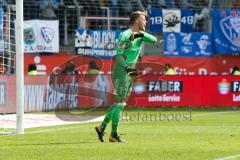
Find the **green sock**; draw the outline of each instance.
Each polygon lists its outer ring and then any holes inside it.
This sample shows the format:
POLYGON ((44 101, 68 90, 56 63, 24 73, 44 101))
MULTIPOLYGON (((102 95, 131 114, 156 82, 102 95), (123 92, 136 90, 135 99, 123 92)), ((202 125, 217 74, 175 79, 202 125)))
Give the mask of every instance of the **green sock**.
POLYGON ((105 129, 107 126, 107 125, 112 118, 112 112, 116 105, 114 104, 116 103, 112 104, 112 105, 108 110, 103 121, 101 125, 102 129, 105 130, 105 129))
POLYGON ((112 137, 117 137, 118 136, 117 132, 112 131, 111 134, 112 137))
POLYGON ((123 104, 117 104, 117 105, 112 112, 112 131, 111 135, 115 137, 118 135, 117 132, 117 130, 119 123, 121 112, 123 110, 124 106, 123 104))

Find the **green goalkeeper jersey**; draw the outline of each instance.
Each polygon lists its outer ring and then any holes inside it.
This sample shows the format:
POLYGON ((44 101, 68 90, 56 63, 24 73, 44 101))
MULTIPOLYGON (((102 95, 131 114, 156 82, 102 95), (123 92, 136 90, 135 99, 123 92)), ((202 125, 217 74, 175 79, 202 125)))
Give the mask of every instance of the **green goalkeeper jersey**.
POLYGON ((124 72, 124 68, 127 66, 132 67, 134 68, 137 62, 138 58, 141 53, 141 47, 143 42, 155 43, 157 42, 157 38, 145 32, 141 31, 144 35, 145 36, 141 38, 137 38, 132 41, 129 40, 129 39, 133 32, 132 33, 131 29, 128 29, 120 34, 118 38, 117 45, 117 53, 116 58, 117 62, 115 68, 114 67, 114 72, 124 72))

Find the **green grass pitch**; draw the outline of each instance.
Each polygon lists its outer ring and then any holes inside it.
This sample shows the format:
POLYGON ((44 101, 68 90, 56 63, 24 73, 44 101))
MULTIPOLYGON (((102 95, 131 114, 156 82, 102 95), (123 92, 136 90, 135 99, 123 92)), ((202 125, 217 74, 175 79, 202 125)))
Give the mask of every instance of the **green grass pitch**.
MULTIPOLYGON (((49 127, 36 128, 26 129, 24 135, 0 135, 0 160, 12 160, 16 159, 23 160, 97 160, 214 160, 223 157, 227 157, 235 155, 240 155, 240 110, 235 111, 223 109, 193 109, 191 112, 185 108, 181 109, 128 109, 126 108, 123 113, 123 119, 120 125, 119 132, 123 138, 129 143, 111 143, 107 141, 110 133, 110 125, 108 126, 105 137, 106 142, 102 143, 98 141, 94 128, 97 122, 49 127)), ((103 115, 103 110, 92 111, 86 114, 99 115, 103 115)), ((77 116, 79 111, 75 111, 77 116)), ((235 160, 240 158, 233 158, 235 160)))

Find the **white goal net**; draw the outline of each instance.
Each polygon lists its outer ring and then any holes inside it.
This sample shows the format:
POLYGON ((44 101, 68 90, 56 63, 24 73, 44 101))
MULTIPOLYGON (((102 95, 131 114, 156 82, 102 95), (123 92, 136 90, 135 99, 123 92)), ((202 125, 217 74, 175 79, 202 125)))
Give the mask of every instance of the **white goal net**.
POLYGON ((16 58, 15 43, 16 45, 15 32, 16 9, 14 2, 13 4, 8 1, 1 0, 0 3, 0 134, 7 134, 16 133, 16 124, 17 120, 16 115, 16 78, 15 74, 16 58))

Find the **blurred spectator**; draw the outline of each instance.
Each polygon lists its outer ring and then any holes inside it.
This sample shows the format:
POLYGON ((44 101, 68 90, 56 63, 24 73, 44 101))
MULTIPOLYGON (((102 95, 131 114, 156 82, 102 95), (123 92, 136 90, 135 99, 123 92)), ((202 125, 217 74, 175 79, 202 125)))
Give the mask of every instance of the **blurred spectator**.
POLYGON ((152 8, 166 8, 166 4, 165 0, 147 0, 146 3, 147 6, 144 7, 149 9, 152 8))
POLYGON ((240 9, 240 0, 234 0, 232 5, 232 9, 235 10, 236 10, 240 9))
POLYGON ((132 12, 136 11, 141 10, 141 6, 139 5, 139 1, 137 0, 130 0, 131 2, 131 12, 132 12))
POLYGON ((28 67, 28 75, 32 76, 37 75, 37 69, 36 71, 37 68, 35 64, 29 64, 28 67))
POLYGON ((59 6, 63 6, 64 4, 63 0, 56 0, 59 6))
MULTIPOLYGON (((99 12, 99 16, 104 17, 106 17, 107 16, 106 11, 106 10, 101 7, 105 7, 106 6, 105 1, 106 0, 99 0, 99 5, 100 9, 99 12)), ((99 28, 102 27, 104 25, 105 21, 103 20, 99 20, 98 27, 98 29, 102 29, 103 28, 99 28)))
POLYGON ((208 7, 209 3, 209 1, 207 0, 199 0, 195 1, 191 0, 175 0, 175 7, 182 9, 191 9, 195 12, 194 19, 195 19, 194 23, 193 27, 194 26, 195 31, 199 32, 203 32, 208 30, 208 26, 209 20, 208 22, 210 15, 210 11, 208 7))
POLYGON ((73 61, 69 61, 66 66, 64 70, 63 69, 62 74, 66 74, 71 75, 76 74, 75 70, 75 66, 73 61))
POLYGON ((166 8, 171 9, 171 8, 175 8, 175 0, 165 0, 166 6, 166 8))
MULTIPOLYGON (((110 16, 113 17, 118 17, 119 15, 119 11, 118 7, 119 9, 118 0, 112 0, 112 4, 110 10, 110 16)), ((116 21, 112 21, 114 22, 111 22, 112 29, 117 29, 118 27, 118 23, 116 21)))
POLYGON ((90 61, 89 64, 87 74, 102 74, 102 73, 97 65, 95 61, 90 61))
MULTIPOLYGON (((57 0, 58 5, 58 9, 56 13, 57 13, 57 16, 59 20, 59 32, 60 44, 63 45, 64 43, 64 31, 65 15, 64 16, 66 8, 66 7, 63 1, 64 0, 57 0)), ((69 25, 68 23, 67 25, 69 25)))
POLYGON ((194 18, 195 19, 194 24, 195 31, 199 32, 203 32, 208 30, 208 26, 209 20, 208 22, 210 15, 210 10, 206 7, 202 9, 200 13, 195 13, 194 18))
POLYGON ((0 6, 7 7, 9 3, 7 0, 0 0, 0 6))
POLYGON ((170 64, 165 64, 165 72, 166 70, 165 75, 176 75, 176 72, 172 69, 170 64))
POLYGON ((186 9, 193 8, 191 9, 195 8, 198 8, 198 6, 194 5, 194 4, 189 2, 189 0, 176 0, 175 3, 177 7, 182 9, 186 9))
POLYGON ((122 17, 129 16, 130 13, 132 8, 132 5, 130 0, 119 0, 119 9, 120 9, 119 13, 121 16, 122 17))
POLYGON ((1 65, 0 68, 0 74, 5 74, 6 72, 6 67, 3 65, 1 65))
POLYGON ((55 12, 58 8, 59 2, 58 4, 57 0, 40 0, 40 7, 41 13, 41 17, 45 19, 56 19, 57 17, 55 12))
POLYGON ((237 75, 235 76, 240 75, 240 70, 238 66, 234 66, 232 71, 231 74, 232 75, 237 75))
POLYGON ((220 1, 218 0, 212 0, 212 4, 211 8, 214 9, 220 9, 220 1))
POLYGON ((27 20, 34 19, 38 19, 39 17, 39 11, 40 13, 39 8, 39 0, 30 0, 28 1, 24 1, 24 19, 27 20))
MULTIPOLYGON (((215 8, 218 9, 230 9, 234 6, 232 6, 234 2, 232 1, 234 0, 224 0, 226 1, 221 1, 219 2, 220 4, 219 8, 215 8)), ((219 1, 220 0, 218 0, 218 1, 219 1)))
POLYGON ((111 16, 114 17, 118 17, 119 15, 118 11, 119 5, 118 4, 118 0, 112 0, 111 12, 111 16))

